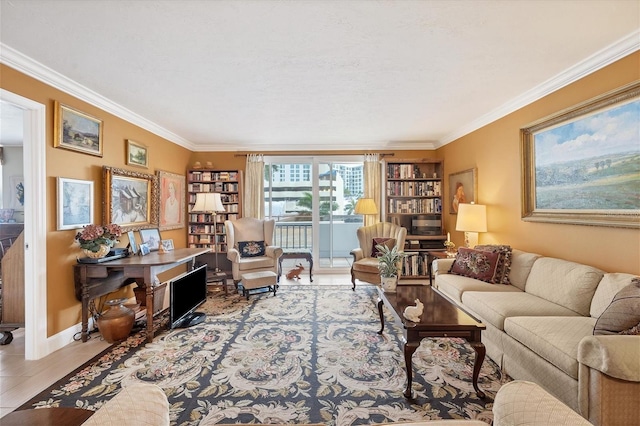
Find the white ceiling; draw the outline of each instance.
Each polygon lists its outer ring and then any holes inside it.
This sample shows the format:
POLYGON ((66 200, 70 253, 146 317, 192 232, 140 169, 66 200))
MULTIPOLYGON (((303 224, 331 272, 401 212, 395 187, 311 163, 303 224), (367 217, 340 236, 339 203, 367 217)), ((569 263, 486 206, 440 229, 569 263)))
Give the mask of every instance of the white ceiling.
POLYGON ((251 150, 430 149, 438 147, 640 48, 640 0, 575 0, 343 1, 194 1, 122 1, 0 0, 0 58, 3 62, 193 150, 251 150))

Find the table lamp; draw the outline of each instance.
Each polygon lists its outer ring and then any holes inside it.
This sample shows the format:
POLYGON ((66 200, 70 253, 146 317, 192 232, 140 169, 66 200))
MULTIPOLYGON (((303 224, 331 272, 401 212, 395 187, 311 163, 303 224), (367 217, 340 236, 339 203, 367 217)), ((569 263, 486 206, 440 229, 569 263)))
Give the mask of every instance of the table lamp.
POLYGON ((214 230, 213 235, 215 251, 215 259, 216 265, 215 272, 219 272, 218 263, 218 256, 219 248, 217 238, 217 213, 225 211, 221 198, 221 193, 197 193, 194 206, 191 212, 196 213, 204 213, 213 215, 214 230))
POLYGON ((486 206, 482 205, 461 203, 463 204, 459 204, 456 226, 456 231, 464 231, 465 235, 465 248, 475 247, 478 243, 478 232, 487 232, 486 206))
POLYGON ((375 202, 372 198, 360 198, 357 202, 354 209, 354 214, 360 214, 364 216, 369 215, 374 215, 378 214, 378 211, 375 202))

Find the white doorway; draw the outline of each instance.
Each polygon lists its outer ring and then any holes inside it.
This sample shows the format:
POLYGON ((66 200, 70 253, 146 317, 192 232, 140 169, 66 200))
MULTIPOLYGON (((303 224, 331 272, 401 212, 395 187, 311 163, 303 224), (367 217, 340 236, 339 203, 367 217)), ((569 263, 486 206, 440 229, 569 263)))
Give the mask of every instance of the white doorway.
POLYGON ((46 184, 46 109, 44 105, 0 88, 0 102, 7 103, 23 110, 23 140, 24 208, 25 290, 25 359, 32 360, 42 358, 50 352, 47 342, 47 286, 46 263, 46 207, 47 203, 46 184))

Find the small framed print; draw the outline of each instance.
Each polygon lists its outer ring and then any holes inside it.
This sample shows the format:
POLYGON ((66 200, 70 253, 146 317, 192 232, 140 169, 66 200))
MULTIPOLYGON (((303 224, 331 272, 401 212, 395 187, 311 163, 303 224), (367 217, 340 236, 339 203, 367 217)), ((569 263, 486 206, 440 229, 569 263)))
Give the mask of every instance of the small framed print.
POLYGON ((146 244, 151 251, 156 251, 159 249, 161 240, 159 232, 157 228, 153 228, 149 229, 143 229, 139 230, 141 238, 141 243, 146 244))
POLYGON ((148 168, 149 162, 148 153, 148 149, 146 146, 132 140, 127 140, 127 155, 126 164, 141 167, 148 168))
POLYGON ((94 185, 93 181, 81 180, 59 177, 57 179, 57 230, 77 229, 90 224, 93 222, 93 209, 94 199, 93 192, 94 185))
POLYGON ((164 251, 167 252, 174 250, 174 246, 173 241, 172 239, 165 239, 167 240, 162 240, 161 243, 162 246, 164 251))
POLYGON ((143 243, 141 244, 140 245, 140 254, 143 256, 150 254, 150 250, 151 251, 148 245, 144 243, 143 243))
POLYGON ((87 114, 60 103, 56 101, 54 105, 54 147, 67 149, 101 157, 103 156, 103 122, 100 120, 87 114))
POLYGON ((129 240, 130 249, 132 254, 134 255, 138 254, 138 247, 135 239, 135 235, 133 231, 128 231, 127 233, 129 240))

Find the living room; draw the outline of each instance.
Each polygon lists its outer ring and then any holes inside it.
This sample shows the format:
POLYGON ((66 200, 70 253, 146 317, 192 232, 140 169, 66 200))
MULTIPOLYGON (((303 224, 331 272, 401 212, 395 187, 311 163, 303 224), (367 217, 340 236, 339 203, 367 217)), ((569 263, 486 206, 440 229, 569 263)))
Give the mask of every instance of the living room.
MULTIPOLYGON (((56 231, 56 178, 60 176, 93 181, 95 185, 95 201, 96 217, 100 217, 105 190, 102 186, 102 167, 106 165, 127 169, 125 140, 131 139, 144 142, 150 149, 149 171, 162 170, 183 175, 196 161, 244 170, 246 158, 237 156, 238 151, 230 146, 227 150, 205 151, 173 142, 169 138, 126 120, 84 97, 51 82, 19 65, 5 51, 0 69, 2 90, 45 106, 40 113, 47 123, 39 129, 44 135, 39 145, 24 149, 41 162, 32 162, 35 171, 25 171, 25 175, 31 174, 33 186, 39 198, 31 198, 31 205, 41 206, 29 244, 34 248, 40 266, 33 271, 32 281, 37 282, 30 292, 35 301, 27 319, 38 333, 29 344, 39 348, 33 352, 36 357, 41 357, 71 342, 80 321, 80 305, 73 292, 73 265, 76 261, 77 249, 73 244, 74 231, 56 231), (103 120, 105 128, 105 147, 102 157, 91 156, 54 147, 54 105, 56 101, 72 107, 103 120)), ((462 131, 458 137, 440 147, 405 149, 374 149, 380 153, 405 158, 433 158, 444 159, 444 176, 475 167, 478 171, 478 201, 487 206, 487 232, 479 236, 482 244, 509 244, 519 249, 590 265, 606 271, 640 274, 640 230, 631 228, 522 221, 522 161, 520 129, 531 123, 638 80, 640 58, 636 31, 633 48, 605 54, 594 72, 584 71, 580 77, 545 92, 501 117, 467 132, 462 131)), ((359 148, 327 151, 318 149, 306 152, 309 156, 334 155, 361 155, 372 150, 359 148)), ((452 239, 459 246, 463 245, 464 233, 455 230, 455 216, 445 211, 444 229, 450 230, 452 239)), ((187 236, 183 229, 163 231, 163 237, 172 239, 176 247, 186 247, 187 236)), ((284 149, 268 153, 275 155, 299 155, 299 150, 284 149)), ((253 151, 242 150, 242 153, 264 153, 262 147, 253 151)), ((3 100, 14 100, 3 93, 3 100)))

